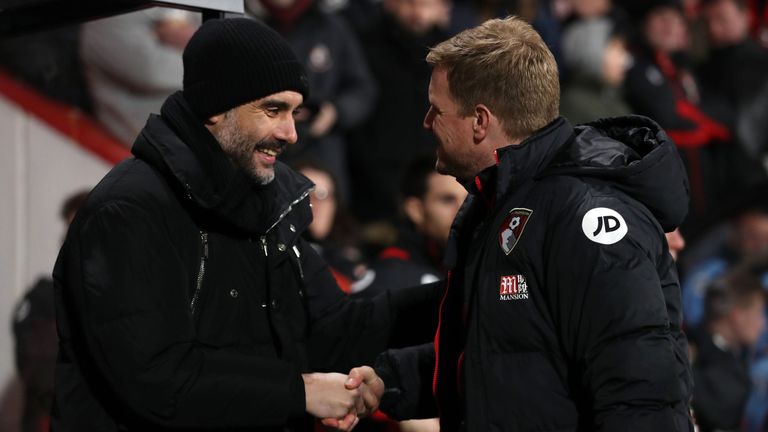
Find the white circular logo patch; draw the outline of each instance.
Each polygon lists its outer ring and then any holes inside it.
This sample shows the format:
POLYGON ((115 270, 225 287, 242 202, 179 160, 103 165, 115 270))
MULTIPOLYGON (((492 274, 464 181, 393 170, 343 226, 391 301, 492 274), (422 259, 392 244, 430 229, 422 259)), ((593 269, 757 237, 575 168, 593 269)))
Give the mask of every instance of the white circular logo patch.
POLYGON ((600 207, 589 210, 584 216, 582 222, 582 229, 587 238, 594 242, 607 245, 613 244, 621 240, 627 234, 628 230, 626 223, 622 216, 613 209, 600 207))

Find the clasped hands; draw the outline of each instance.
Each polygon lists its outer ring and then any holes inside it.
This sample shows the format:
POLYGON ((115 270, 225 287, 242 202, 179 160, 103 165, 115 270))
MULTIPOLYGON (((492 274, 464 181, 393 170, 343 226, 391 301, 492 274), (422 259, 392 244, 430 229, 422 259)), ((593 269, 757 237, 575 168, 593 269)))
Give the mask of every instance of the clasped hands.
POLYGON ((371 414, 376 411, 384 390, 384 383, 376 374, 373 369, 367 366, 354 368, 346 375, 335 373, 314 373, 301 375, 304 381, 306 405, 306 411, 313 416, 321 419, 322 424, 329 428, 345 431, 350 431, 356 426, 360 419, 371 414))

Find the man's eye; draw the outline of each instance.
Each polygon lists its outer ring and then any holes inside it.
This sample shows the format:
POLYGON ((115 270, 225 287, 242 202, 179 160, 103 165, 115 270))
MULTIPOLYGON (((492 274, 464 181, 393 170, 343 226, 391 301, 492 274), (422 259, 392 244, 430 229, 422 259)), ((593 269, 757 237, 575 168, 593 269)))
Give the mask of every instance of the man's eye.
POLYGON ((439 202, 446 205, 454 205, 458 200, 456 197, 448 195, 449 196, 442 196, 438 198, 439 202))

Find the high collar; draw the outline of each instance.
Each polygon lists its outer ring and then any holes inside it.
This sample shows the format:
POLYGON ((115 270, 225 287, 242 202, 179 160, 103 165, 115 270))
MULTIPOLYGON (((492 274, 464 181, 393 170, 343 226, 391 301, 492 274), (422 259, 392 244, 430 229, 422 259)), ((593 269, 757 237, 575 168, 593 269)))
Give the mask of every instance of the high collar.
POLYGON ((465 186, 471 194, 480 196, 489 207, 494 207, 496 203, 503 202, 504 198, 518 186, 535 177, 546 168, 563 146, 567 145, 573 138, 574 129, 566 119, 559 117, 546 126, 527 138, 519 144, 505 146, 496 150, 496 164, 483 170, 469 182, 465 182, 465 186))
POLYGON ((472 226, 497 210, 497 205, 503 205, 507 196, 513 193, 518 187, 542 174, 561 151, 573 140, 574 130, 570 123, 562 117, 558 117, 549 124, 527 138, 519 144, 509 145, 496 150, 496 164, 484 169, 473 178, 463 183, 469 194, 459 210, 452 225, 444 260, 445 268, 453 268, 458 261, 459 252, 463 247, 459 237, 465 226, 472 226))

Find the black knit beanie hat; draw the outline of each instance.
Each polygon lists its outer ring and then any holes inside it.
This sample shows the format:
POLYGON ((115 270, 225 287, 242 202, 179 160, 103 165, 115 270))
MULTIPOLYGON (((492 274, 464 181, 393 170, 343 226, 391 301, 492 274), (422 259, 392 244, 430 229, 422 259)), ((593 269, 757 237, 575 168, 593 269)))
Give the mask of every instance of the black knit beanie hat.
POLYGON ((203 119, 222 113, 245 103, 276 93, 289 90, 301 93, 306 101, 308 93, 308 82, 304 68, 286 41, 275 31, 263 24, 249 18, 209 19, 193 35, 183 53, 184 76, 183 81, 183 95, 196 114, 203 119))

